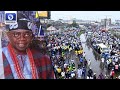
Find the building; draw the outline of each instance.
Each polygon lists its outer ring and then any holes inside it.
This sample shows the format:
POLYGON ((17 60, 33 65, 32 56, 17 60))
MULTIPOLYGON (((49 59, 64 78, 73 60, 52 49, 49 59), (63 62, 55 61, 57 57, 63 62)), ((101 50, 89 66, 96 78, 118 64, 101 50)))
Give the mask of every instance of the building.
POLYGON ((60 33, 61 30, 59 29, 54 28, 56 27, 51 26, 49 27, 48 27, 46 32, 47 34, 48 35, 58 33, 60 33))
POLYGON ((106 26, 110 26, 111 24, 111 18, 106 19, 108 18, 104 19, 101 19, 101 25, 106 26))
POLYGON ((120 20, 115 20, 115 24, 117 25, 120 25, 120 20))
POLYGON ((111 18, 110 18, 108 19, 107 19, 106 23, 109 27, 111 24, 111 18))

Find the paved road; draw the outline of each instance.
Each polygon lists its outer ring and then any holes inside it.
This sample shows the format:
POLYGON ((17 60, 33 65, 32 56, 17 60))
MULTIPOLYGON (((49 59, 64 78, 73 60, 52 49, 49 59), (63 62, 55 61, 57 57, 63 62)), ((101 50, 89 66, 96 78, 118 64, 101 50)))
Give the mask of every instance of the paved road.
POLYGON ((86 58, 87 60, 90 59, 91 61, 91 67, 93 71, 94 72, 95 72, 97 76, 102 72, 104 74, 108 73, 107 72, 105 68, 104 69, 104 70, 101 69, 100 64, 100 60, 96 60, 99 58, 95 52, 93 50, 86 42, 85 36, 83 33, 80 37, 81 39, 83 50, 86 54, 86 58))
MULTIPOLYGON (((97 56, 97 55, 89 45, 87 44, 86 39, 84 34, 80 34, 82 35, 80 37, 83 49, 83 50, 86 54, 86 58, 87 60, 90 59, 91 61, 91 66, 90 66, 92 69, 95 74, 96 72, 97 78, 98 76, 101 72, 104 74, 104 75, 108 73, 107 72, 106 68, 105 68, 102 70, 100 66, 100 62, 101 64, 99 56, 97 56)), ((69 54, 67 53, 68 60, 67 58, 66 62, 68 63, 69 62, 70 64, 71 60, 73 60, 75 61, 75 65, 77 69, 78 67, 79 59, 77 58, 76 57, 75 53, 73 52, 69 54)))

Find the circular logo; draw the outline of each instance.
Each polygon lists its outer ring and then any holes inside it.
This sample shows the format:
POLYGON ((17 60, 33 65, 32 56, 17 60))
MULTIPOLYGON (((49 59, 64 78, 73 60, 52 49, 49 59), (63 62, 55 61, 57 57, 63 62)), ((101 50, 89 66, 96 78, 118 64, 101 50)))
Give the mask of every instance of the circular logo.
POLYGON ((11 14, 9 14, 8 17, 9 20, 13 20, 13 15, 11 14))

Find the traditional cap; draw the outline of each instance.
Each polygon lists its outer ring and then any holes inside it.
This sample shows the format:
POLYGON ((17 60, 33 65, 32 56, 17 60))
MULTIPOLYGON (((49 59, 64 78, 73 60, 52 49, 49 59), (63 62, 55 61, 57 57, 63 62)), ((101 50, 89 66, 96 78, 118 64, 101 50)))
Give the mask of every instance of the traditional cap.
POLYGON ((6 28, 10 31, 19 29, 32 30, 32 25, 33 25, 31 21, 30 23, 30 20, 23 14, 22 13, 18 13, 17 16, 17 23, 13 24, 6 25, 6 28))

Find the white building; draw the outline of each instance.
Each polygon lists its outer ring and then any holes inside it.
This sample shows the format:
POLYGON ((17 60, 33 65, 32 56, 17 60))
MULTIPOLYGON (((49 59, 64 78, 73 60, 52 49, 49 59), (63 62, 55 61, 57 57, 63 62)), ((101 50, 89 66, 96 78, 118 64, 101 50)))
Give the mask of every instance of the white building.
POLYGON ((57 30, 55 27, 51 26, 49 27, 48 27, 46 32, 47 32, 48 35, 51 34, 59 33, 60 31, 61 30, 57 30))
POLYGON ((120 25, 120 20, 115 20, 115 24, 117 25, 120 25))

